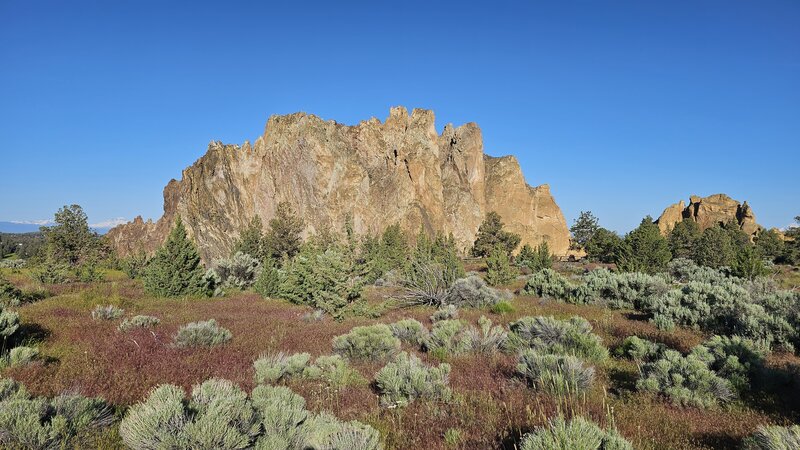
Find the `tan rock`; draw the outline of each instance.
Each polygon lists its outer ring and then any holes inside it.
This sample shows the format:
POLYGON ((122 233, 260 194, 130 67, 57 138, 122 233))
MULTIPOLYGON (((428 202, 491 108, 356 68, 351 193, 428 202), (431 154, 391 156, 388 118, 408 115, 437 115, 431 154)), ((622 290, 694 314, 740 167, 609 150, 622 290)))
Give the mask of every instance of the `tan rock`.
POLYGON ((755 215, 746 201, 741 203, 724 194, 716 194, 703 198, 696 196, 691 196, 689 205, 685 207, 683 201, 667 207, 656 222, 664 236, 679 222, 683 220, 692 220, 696 222, 701 230, 720 224, 724 224, 733 221, 737 223, 742 230, 752 238, 756 236, 762 228, 756 221, 755 215))
POLYGON ((107 237, 122 257, 141 249, 151 254, 164 240, 177 215, 181 217, 206 261, 228 255, 239 233, 256 214, 266 223, 273 217, 278 203, 287 200, 306 221, 305 236, 327 229, 340 230, 348 214, 352 214, 355 231, 360 234, 378 233, 395 222, 413 234, 422 227, 431 232, 451 233, 462 250, 470 248, 486 212, 496 210, 511 230, 522 235, 522 243, 534 245, 546 240, 555 254, 565 255, 569 246, 569 232, 564 217, 546 185, 532 187, 526 184, 517 160, 513 157, 494 158, 484 155, 481 130, 472 122, 457 128, 447 124, 441 135, 436 134, 433 111, 414 109, 410 115, 404 107, 394 107, 385 123, 373 118, 351 127, 303 113, 270 117, 263 134, 253 144, 233 145, 211 142, 206 154, 185 170, 181 181, 172 180, 164 190, 164 215, 155 223, 140 218, 110 230, 107 237))

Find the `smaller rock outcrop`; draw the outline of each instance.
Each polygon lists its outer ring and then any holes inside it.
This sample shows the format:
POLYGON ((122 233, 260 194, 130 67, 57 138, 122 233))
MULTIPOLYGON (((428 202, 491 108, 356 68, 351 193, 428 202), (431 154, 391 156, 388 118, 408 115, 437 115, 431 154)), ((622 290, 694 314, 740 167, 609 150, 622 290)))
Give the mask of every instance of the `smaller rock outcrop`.
POLYGON ((752 238, 758 234, 762 227, 756 223, 755 215, 746 201, 741 203, 724 194, 715 194, 707 197, 691 196, 688 207, 683 200, 666 208, 656 222, 662 234, 667 235, 677 223, 683 220, 692 220, 696 222, 701 230, 707 229, 716 225, 728 223, 732 221, 736 222, 742 230, 752 238))

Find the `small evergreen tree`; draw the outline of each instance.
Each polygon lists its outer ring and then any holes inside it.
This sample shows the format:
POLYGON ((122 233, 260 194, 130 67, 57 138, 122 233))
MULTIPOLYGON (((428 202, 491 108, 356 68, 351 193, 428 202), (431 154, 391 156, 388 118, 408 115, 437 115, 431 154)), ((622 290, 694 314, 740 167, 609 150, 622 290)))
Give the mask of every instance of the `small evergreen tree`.
POLYGON ((516 249, 521 239, 520 235, 503 230, 504 225, 499 214, 491 210, 486 216, 479 228, 472 250, 472 255, 476 257, 486 257, 490 255, 495 248, 501 248, 509 255, 516 249))
POLYGON ((340 317, 343 309, 353 302, 359 299, 363 285, 360 279, 352 276, 353 269, 349 262, 335 246, 323 252, 316 252, 314 248, 306 246, 289 265, 280 288, 280 296, 295 303, 308 305, 321 309, 335 317, 340 317))
POLYGON ((455 241, 452 234, 446 238, 443 234, 439 234, 432 240, 422 228, 417 237, 417 243, 412 255, 411 260, 406 269, 406 277, 407 281, 419 280, 425 276, 419 272, 427 272, 432 264, 440 267, 444 283, 449 287, 455 280, 465 276, 465 271, 456 249, 455 241))
POLYGON ((728 267, 732 265, 736 256, 736 252, 731 238, 731 234, 719 226, 714 226, 704 230, 697 242, 693 252, 692 259, 699 265, 715 268, 728 267))
POLYGON ((702 233, 696 222, 692 220, 682 220, 675 225, 668 235, 668 242, 673 258, 691 258, 694 248, 702 233))
POLYGON ((653 273, 663 271, 671 259, 671 255, 666 238, 662 236, 659 229, 650 216, 646 216, 638 227, 626 235, 616 261, 619 268, 625 271, 653 273))
POLYGON ((197 250, 193 242, 188 238, 186 230, 179 216, 173 228, 163 246, 159 248, 144 271, 142 277, 145 291, 152 295, 162 297, 176 297, 190 295, 206 295, 210 293, 204 270, 197 250))
POLYGON ((575 221, 570 230, 572 234, 572 240, 573 246, 580 248, 584 248, 589 241, 599 229, 598 220, 590 211, 581 211, 580 215, 575 221))
POLYGON ((618 258, 619 251, 622 244, 622 238, 614 232, 600 227, 593 235, 586 244, 584 248, 590 260, 606 263, 614 263, 618 258))
POLYGON ((263 297, 268 298, 275 298, 280 296, 281 283, 283 279, 281 271, 276 266, 275 262, 270 258, 265 261, 265 262, 261 272, 256 280, 254 286, 254 290, 263 297))
POLYGON ((55 261, 67 264, 72 267, 77 266, 88 259, 98 259, 102 246, 101 238, 89 228, 87 215, 79 205, 74 204, 70 206, 64 206, 55 213, 55 225, 48 227, 41 227, 41 231, 45 236, 47 256, 55 261))
POLYGON ((552 267, 552 255, 549 250, 549 245, 545 242, 541 242, 534 251, 528 244, 524 245, 516 259, 518 265, 528 267, 533 272, 537 272, 543 269, 552 267))
POLYGON ((277 261, 281 261, 286 257, 291 258, 295 256, 300 250, 302 243, 301 233, 303 232, 305 225, 303 220, 296 215, 294 210, 288 202, 282 202, 277 205, 276 216, 269 223, 269 230, 266 234, 264 241, 266 247, 271 257, 277 261))
POLYGON ((508 283, 508 282, 513 281, 517 274, 516 270, 511 265, 508 254, 504 248, 495 248, 490 254, 486 261, 487 265, 487 269, 486 282, 490 285, 495 286, 508 283))
POLYGON ((794 219, 797 224, 788 228, 784 233, 787 240, 784 246, 784 250, 782 254, 778 259, 779 262, 791 264, 800 264, 800 216, 796 216, 794 219))
POLYGON ((765 257, 774 260, 784 253, 785 245, 779 234, 774 229, 762 231, 756 239, 756 249, 765 257))
POLYGON ((760 252, 753 245, 747 245, 737 252, 736 256, 732 264, 732 274, 739 277, 747 279, 753 279, 757 277, 767 275, 769 271, 760 252))
POLYGON ((231 256, 241 252, 263 261, 267 255, 265 246, 262 222, 259 216, 254 216, 244 230, 240 234, 238 239, 234 245, 231 256))
POLYGON ((409 252, 406 236, 398 223, 396 223, 386 228, 381 238, 380 247, 380 256, 389 270, 403 267, 407 261, 409 252))

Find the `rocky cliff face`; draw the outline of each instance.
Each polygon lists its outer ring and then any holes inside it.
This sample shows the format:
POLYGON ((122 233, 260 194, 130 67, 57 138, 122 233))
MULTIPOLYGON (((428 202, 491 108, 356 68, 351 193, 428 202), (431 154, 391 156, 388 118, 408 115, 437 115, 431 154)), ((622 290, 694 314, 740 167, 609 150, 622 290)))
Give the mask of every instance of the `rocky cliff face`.
POLYGON ((756 235, 761 228, 756 222, 755 216, 746 201, 741 203, 723 194, 716 194, 703 198, 691 195, 688 207, 684 201, 668 206, 656 222, 664 235, 668 234, 677 223, 683 220, 692 220, 698 223, 701 230, 717 225, 735 221, 743 231, 752 237, 756 235))
POLYGON ((289 201, 306 223, 306 237, 325 229, 340 230, 348 214, 352 214, 355 231, 360 234, 378 233, 395 222, 413 234, 422 226, 430 232, 452 233, 462 249, 470 248, 485 213, 494 210, 499 213, 510 230, 520 234, 524 243, 537 244, 545 240, 555 254, 564 255, 569 247, 569 232, 564 218, 546 185, 532 187, 526 184, 516 159, 511 156, 496 158, 484 155, 481 131, 475 123, 469 123, 456 128, 448 124, 440 136, 435 130, 433 111, 416 109, 409 115, 405 108, 395 107, 384 123, 374 118, 350 127, 303 113, 270 117, 263 135, 252 144, 232 145, 212 141, 206 154, 184 171, 181 181, 171 180, 164 190, 164 215, 156 222, 137 219, 108 231, 108 238, 122 257, 142 249, 151 253, 163 242, 177 215, 181 217, 206 262, 228 255, 239 233, 255 215, 259 216, 265 224, 273 218, 278 202, 289 201))

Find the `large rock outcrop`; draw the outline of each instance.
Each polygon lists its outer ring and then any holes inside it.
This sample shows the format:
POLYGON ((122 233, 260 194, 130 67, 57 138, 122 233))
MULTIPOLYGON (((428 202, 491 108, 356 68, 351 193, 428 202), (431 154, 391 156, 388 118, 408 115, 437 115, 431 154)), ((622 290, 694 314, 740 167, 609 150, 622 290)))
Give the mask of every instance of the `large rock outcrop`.
POLYGON ((526 184, 517 160, 511 156, 496 158, 484 155, 481 131, 475 123, 469 123, 457 128, 447 124, 441 135, 436 132, 433 111, 416 109, 409 115, 404 107, 395 107, 383 124, 375 117, 351 127, 304 113, 270 117, 263 134, 253 144, 233 145, 211 142, 206 154, 182 172, 182 181, 171 180, 164 190, 164 215, 156 222, 137 219, 108 231, 108 238, 122 257, 140 250, 151 253, 163 242, 177 215, 181 217, 206 262, 227 255, 240 232, 256 214, 266 223, 273 218, 278 202, 288 201, 306 222, 306 237, 322 230, 340 230, 348 215, 352 215, 356 233, 379 233, 390 224, 397 223, 413 234, 422 227, 431 232, 451 233, 462 250, 469 248, 486 213, 495 210, 501 215, 508 229, 521 235, 523 243, 537 244, 545 240, 555 254, 564 255, 569 248, 569 233, 564 217, 546 185, 532 187, 526 184))
POLYGON ((752 238, 757 235, 761 228, 756 222, 755 215, 746 201, 741 203, 724 194, 715 194, 707 197, 691 196, 688 206, 682 201, 667 207, 656 222, 662 234, 667 235, 677 223, 683 220, 692 220, 696 222, 701 230, 720 224, 725 224, 733 221, 737 223, 740 228, 752 238))

